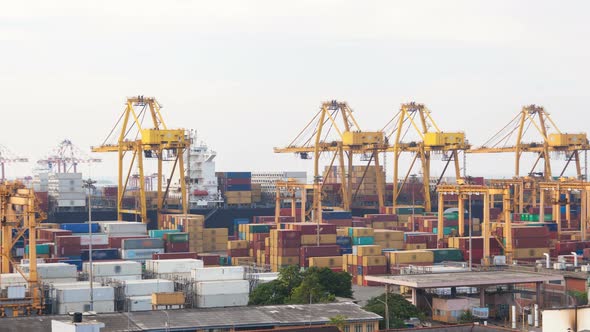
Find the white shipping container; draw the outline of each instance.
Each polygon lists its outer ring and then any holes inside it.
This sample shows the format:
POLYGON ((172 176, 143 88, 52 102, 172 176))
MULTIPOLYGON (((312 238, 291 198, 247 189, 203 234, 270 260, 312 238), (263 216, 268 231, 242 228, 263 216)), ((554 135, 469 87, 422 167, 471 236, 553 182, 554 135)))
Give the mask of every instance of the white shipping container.
POLYGON ((133 312, 136 311, 148 311, 152 310, 152 300, 151 295, 149 296, 135 296, 129 297, 126 299, 129 310, 133 312))
MULTIPOLYGON (((44 279, 69 278, 77 278, 77 270, 75 265, 64 263, 45 263, 41 264, 37 264, 37 271, 39 278, 44 279)), ((19 265, 24 273, 29 273, 29 264, 19 265)))
POLYGON ((158 254, 166 252, 163 248, 154 248, 152 249, 125 249, 121 250, 121 258, 127 260, 150 260, 153 258, 153 254, 158 254))
MULTIPOLYGON (((93 262, 93 276, 97 277, 106 276, 142 275, 142 268, 141 263, 137 262, 127 261, 117 261, 115 262, 93 262)), ((83 265, 83 272, 89 272, 89 263, 85 262, 83 265)))
MULTIPOLYGON (((56 199, 63 200, 85 200, 86 198, 86 194, 82 191, 77 191, 73 190, 71 191, 64 191, 60 190, 55 196, 56 199)), ((76 188, 71 188, 74 189, 76 188)))
POLYGON ((26 288, 24 285, 14 285, 12 286, 8 286, 7 289, 7 298, 10 299, 21 299, 25 298, 26 288))
POLYGON ((47 278, 40 281, 43 283, 49 284, 64 283, 72 283, 77 281, 77 278, 47 278))
MULTIPOLYGON (((57 290, 57 299, 59 303, 69 303, 86 302, 90 301, 90 287, 82 288, 74 287, 72 288, 61 288, 57 290)), ((106 286, 100 286, 98 287, 93 287, 93 301, 114 301, 114 288, 106 286)))
POLYGON ((159 274, 182 273, 188 273, 190 277, 191 271, 196 268, 203 268, 203 261, 195 259, 171 259, 169 260, 150 260, 146 261, 146 270, 159 274))
MULTIPOLYGON (((57 298, 57 290, 60 289, 72 289, 76 288, 85 289, 89 289, 90 285, 90 281, 74 281, 76 282, 57 283, 53 283, 53 289, 51 289, 51 291, 50 296, 55 299, 57 298)), ((101 283, 97 282, 93 282, 93 287, 102 287, 101 283)))
POLYGON ((154 278, 171 280, 180 279, 191 279, 191 273, 189 272, 184 273, 178 272, 174 273, 170 273, 156 274, 153 275, 154 278))
POLYGON ((200 308, 231 307, 238 306, 247 306, 249 298, 249 293, 243 293, 241 294, 234 294, 212 295, 197 295, 197 307, 200 308))
POLYGON ((100 282, 119 281, 138 280, 142 280, 142 275, 126 275, 122 276, 101 276, 95 277, 93 278, 95 282, 100 282))
POLYGON ((238 294, 249 293, 249 281, 245 280, 229 280, 225 281, 215 281, 197 282, 197 295, 213 295, 234 294, 238 294))
POLYGON ((2 289, 3 289, 9 286, 26 286, 27 284, 26 280, 23 277, 20 273, 6 273, 4 274, 0 274, 0 285, 2 289))
POLYGON ((139 222, 134 222, 119 221, 115 222, 106 222, 100 223, 100 225, 102 232, 110 234, 116 233, 119 234, 147 234, 147 225, 139 222))
POLYGON ((73 323, 70 321, 63 321, 51 320, 51 331, 54 332, 100 332, 101 328, 105 327, 104 323, 93 321, 95 322, 89 322, 87 321, 82 324, 77 323, 73 323))
POLYGON ((209 281, 232 280, 240 280, 244 279, 244 267, 240 266, 233 266, 229 267, 211 267, 197 268, 192 270, 192 278, 196 281, 209 281))
MULTIPOLYGON (((95 245, 107 245, 109 244, 109 240, 108 235, 104 234, 99 234, 93 233, 92 236, 92 244, 95 245)), ((81 244, 82 246, 86 246, 90 244, 90 235, 88 234, 79 234, 81 240, 81 244)))
MULTIPOLYGON (((85 302, 69 303, 58 303, 57 308, 58 314, 64 315, 73 312, 83 312, 90 311, 90 305, 89 300, 85 302)), ((93 303, 93 311, 99 313, 110 313, 114 312, 114 300, 106 301, 96 301, 96 299, 93 303)))
POLYGON ((86 206, 86 201, 84 200, 78 200, 60 199, 56 199, 57 206, 60 207, 81 207, 86 206))
POLYGON ((159 279, 147 279, 145 280, 130 280, 125 282, 124 292, 126 296, 145 296, 153 294, 151 293, 170 292, 174 292, 174 282, 169 280, 159 279))

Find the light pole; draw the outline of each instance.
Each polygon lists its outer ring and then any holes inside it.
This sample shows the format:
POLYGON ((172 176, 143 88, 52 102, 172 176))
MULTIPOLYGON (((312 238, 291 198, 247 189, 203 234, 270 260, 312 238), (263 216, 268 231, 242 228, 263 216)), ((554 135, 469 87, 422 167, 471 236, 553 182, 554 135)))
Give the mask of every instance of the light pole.
POLYGON ((169 332, 169 324, 170 320, 169 315, 167 312, 168 311, 162 311, 167 317, 167 319, 165 323, 165 331, 168 332, 169 332))
POLYGON ((83 181, 83 187, 88 189, 88 219, 89 241, 89 269, 90 291, 90 311, 93 311, 93 257, 92 244, 93 240, 92 233, 92 215, 91 192, 95 188, 94 184, 97 182, 89 178, 83 181))
MULTIPOLYGON (((469 270, 471 273, 472 269, 472 231, 473 225, 472 218, 471 197, 471 193, 469 193, 468 198, 468 209, 469 229, 469 234, 468 232, 469 238, 469 270)), ((459 212, 464 214, 464 210, 459 212)), ((484 236, 484 241, 486 240, 484 236)))
POLYGON ((385 305, 385 309, 386 329, 387 331, 389 328, 389 309, 387 301, 388 297, 388 293, 386 293, 386 298, 385 296, 386 301, 385 302, 377 298, 375 299, 378 301, 384 304, 385 305))

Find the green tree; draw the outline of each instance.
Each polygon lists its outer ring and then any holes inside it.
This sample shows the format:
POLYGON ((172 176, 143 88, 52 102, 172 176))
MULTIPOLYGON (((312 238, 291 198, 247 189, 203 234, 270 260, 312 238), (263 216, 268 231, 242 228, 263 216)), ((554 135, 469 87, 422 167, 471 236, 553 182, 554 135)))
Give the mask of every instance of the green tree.
POLYGON ((320 280, 323 286, 329 293, 333 294, 338 297, 352 298, 353 294, 352 289, 352 277, 349 273, 345 272, 335 272, 328 268, 318 268, 312 267, 305 272, 311 274, 315 273, 319 274, 320 280))
POLYGON ((569 289, 568 294, 574 298, 578 306, 579 305, 584 305, 588 304, 588 293, 574 290, 570 290, 569 289))
MULTIPOLYGON (((422 320, 424 319, 424 314, 419 311, 417 307, 413 305, 402 296, 398 294, 389 293, 388 296, 387 301, 389 309, 389 318, 390 324, 389 328, 401 328, 405 327, 404 320, 408 319, 412 317, 416 317, 422 320)), ((387 302, 385 300, 385 294, 381 295, 370 299, 364 309, 377 314, 385 318, 385 304, 379 301, 387 302)), ((379 322, 381 330, 385 328, 385 321, 383 320, 379 322)))
POLYGON ((458 320, 459 323, 472 323, 475 319, 475 318, 470 310, 465 310, 461 315, 458 320))
POLYGON ((261 284, 256 287, 250 294, 249 299, 249 305, 269 305, 284 304, 286 300, 289 296, 288 290, 282 282, 278 280, 275 280, 270 282, 261 284))
POLYGON ((340 315, 338 315, 331 317, 330 316, 329 325, 331 325, 336 326, 340 331, 344 331, 344 327, 346 324, 346 318, 348 317, 338 314, 340 315))
POLYGON ((300 269, 297 265, 289 265, 291 266, 282 267, 279 272, 279 277, 278 279, 283 285, 287 290, 289 295, 293 290, 300 285, 303 280, 303 276, 300 269))
POLYGON ((333 301, 335 297, 334 294, 329 293, 326 289, 322 283, 319 273, 310 273, 305 275, 301 284, 294 289, 288 301, 288 302, 293 304, 318 303, 324 303, 333 301))

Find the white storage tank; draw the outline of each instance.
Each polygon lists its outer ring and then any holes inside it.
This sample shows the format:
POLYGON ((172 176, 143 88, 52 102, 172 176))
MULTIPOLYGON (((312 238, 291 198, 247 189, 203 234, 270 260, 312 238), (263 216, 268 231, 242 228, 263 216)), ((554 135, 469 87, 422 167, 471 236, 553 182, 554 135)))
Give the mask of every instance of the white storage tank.
POLYGON ((197 295, 201 296, 208 295, 240 294, 249 293, 249 280, 227 280, 225 281, 215 281, 197 282, 197 295))
POLYGON ((191 275, 194 280, 198 282, 201 281, 210 281, 233 280, 244 280, 244 267, 240 266, 231 266, 229 267, 209 267, 199 268, 193 269, 191 275))
POLYGON ((131 297, 136 296, 151 296, 152 293, 165 293, 174 292, 174 282, 169 280, 161 279, 147 279, 145 280, 130 280, 124 282, 125 286, 124 287, 125 296, 131 297))

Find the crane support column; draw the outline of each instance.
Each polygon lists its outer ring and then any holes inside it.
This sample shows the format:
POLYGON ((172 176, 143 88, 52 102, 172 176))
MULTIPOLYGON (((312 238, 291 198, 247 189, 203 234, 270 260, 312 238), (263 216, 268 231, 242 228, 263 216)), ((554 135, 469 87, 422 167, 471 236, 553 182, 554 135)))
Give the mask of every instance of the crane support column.
MULTIPOLYGON (((458 232, 460 237, 464 236, 465 222, 465 212, 464 214, 465 208, 465 199, 463 195, 459 193, 458 198, 458 212, 459 210, 458 217, 458 232)), ((470 228, 472 224, 471 221, 468 221, 470 226, 470 228)))
POLYGON ((444 217, 443 213, 444 205, 444 198, 443 194, 439 193, 438 194, 438 214, 437 219, 438 217, 437 230, 437 247, 440 248, 441 246, 441 242, 443 241, 444 237, 444 217))

